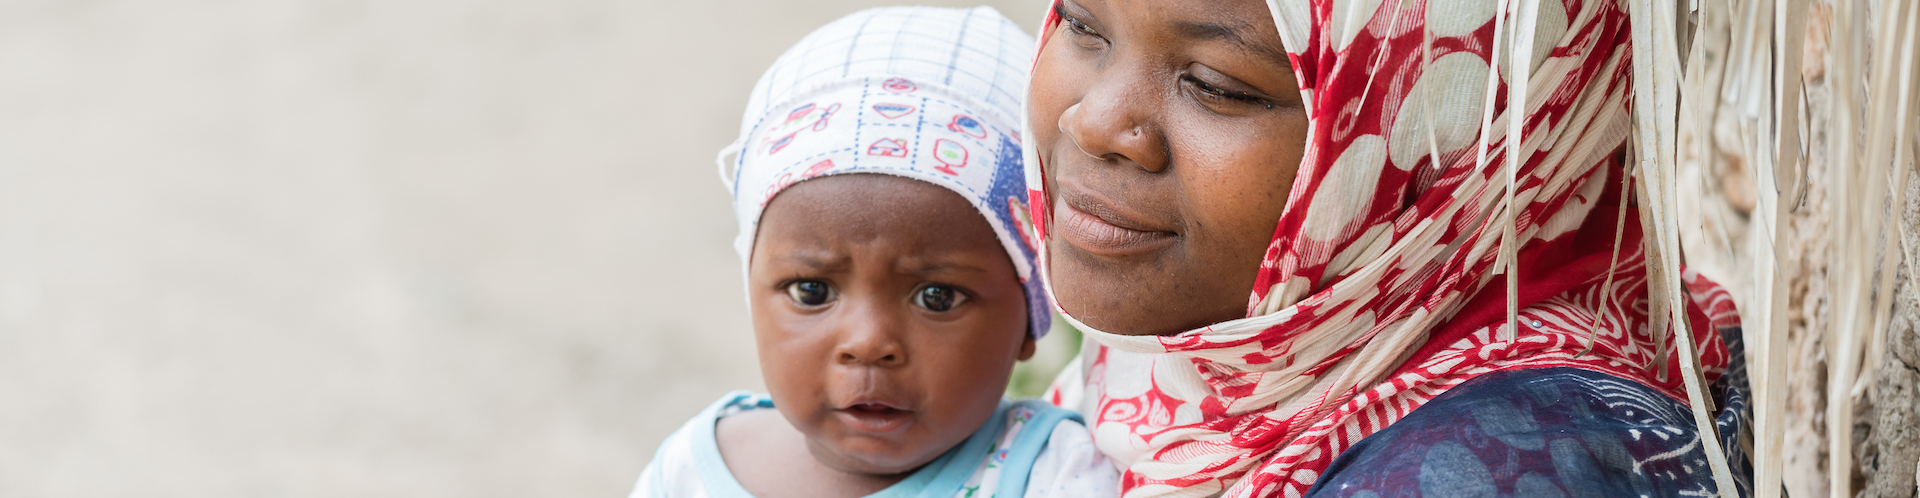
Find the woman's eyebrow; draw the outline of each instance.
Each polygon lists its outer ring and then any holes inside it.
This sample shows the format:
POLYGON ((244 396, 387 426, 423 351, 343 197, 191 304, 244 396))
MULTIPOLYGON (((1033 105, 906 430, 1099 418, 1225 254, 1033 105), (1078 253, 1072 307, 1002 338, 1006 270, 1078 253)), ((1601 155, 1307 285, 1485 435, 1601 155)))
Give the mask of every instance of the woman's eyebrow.
POLYGON ((1063 17, 1072 17, 1077 18, 1084 22, 1098 19, 1091 12, 1078 4, 1069 0, 1062 0, 1054 4, 1055 13, 1063 17), (1067 10, 1077 11, 1072 13, 1067 10))
POLYGON ((1267 44, 1252 41, 1240 35, 1242 26, 1230 26, 1218 23, 1174 21, 1175 31, 1185 38, 1196 40, 1224 40, 1236 46, 1245 52, 1268 59, 1284 66, 1290 66, 1291 63, 1284 50, 1279 50, 1267 44))

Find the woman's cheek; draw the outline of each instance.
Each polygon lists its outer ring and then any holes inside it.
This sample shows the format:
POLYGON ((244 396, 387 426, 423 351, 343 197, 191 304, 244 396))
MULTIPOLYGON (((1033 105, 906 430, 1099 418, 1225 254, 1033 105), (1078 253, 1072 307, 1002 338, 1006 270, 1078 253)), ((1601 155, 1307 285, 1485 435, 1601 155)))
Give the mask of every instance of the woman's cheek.
POLYGON ((1075 73, 1076 61, 1066 53, 1073 47, 1057 47, 1063 43, 1060 33, 1056 33, 1042 50, 1030 85, 1029 106, 1030 112, 1029 121, 1044 161, 1052 143, 1059 135, 1059 121, 1065 110, 1078 100, 1078 94, 1074 90, 1077 86, 1070 76, 1075 73))

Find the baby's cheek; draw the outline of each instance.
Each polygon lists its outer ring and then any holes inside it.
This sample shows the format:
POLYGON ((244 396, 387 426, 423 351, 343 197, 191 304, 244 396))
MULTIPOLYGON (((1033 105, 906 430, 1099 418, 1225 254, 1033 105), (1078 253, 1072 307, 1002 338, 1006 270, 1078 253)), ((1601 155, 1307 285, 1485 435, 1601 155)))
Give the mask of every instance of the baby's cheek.
POLYGON ((922 444, 946 446, 957 444, 969 436, 992 416, 1005 389, 1004 382, 997 386, 990 385, 995 376, 987 375, 977 367, 973 369, 958 369, 955 373, 966 372, 955 380, 936 387, 935 395, 944 399, 927 412, 929 424, 937 426, 922 444))
MULTIPOLYGON (((756 313, 755 319, 759 361, 764 382, 777 407, 798 426, 819 416, 807 411, 819 403, 828 367, 820 362, 820 340, 810 340, 805 332, 792 330, 775 314, 756 313)), ((807 427, 796 427, 805 432, 807 427)))

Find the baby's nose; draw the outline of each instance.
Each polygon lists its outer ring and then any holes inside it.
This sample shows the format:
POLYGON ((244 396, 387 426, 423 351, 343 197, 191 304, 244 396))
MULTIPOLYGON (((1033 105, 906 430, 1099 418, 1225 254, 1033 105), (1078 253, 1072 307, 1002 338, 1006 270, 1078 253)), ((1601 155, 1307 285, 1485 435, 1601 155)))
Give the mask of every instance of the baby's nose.
POLYGON ((842 336, 835 353, 837 362, 844 364, 861 364, 874 366, 891 367, 904 365, 907 360, 905 348, 900 339, 900 327, 897 321, 878 316, 869 316, 854 320, 842 329, 842 336))
POLYGON ((863 364, 877 366, 896 366, 904 363, 904 355, 894 352, 883 352, 855 351, 849 350, 842 353, 840 361, 845 364, 863 364))

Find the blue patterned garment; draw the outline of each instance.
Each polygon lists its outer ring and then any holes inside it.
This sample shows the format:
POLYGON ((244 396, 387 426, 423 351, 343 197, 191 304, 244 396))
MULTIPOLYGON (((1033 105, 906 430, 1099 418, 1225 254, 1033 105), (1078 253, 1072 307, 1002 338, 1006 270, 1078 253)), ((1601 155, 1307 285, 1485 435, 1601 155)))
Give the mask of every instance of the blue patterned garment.
MULTIPOLYGON (((1307 495, 1326 497, 1523 497, 1713 496, 1717 488, 1687 405, 1639 383, 1598 372, 1562 367, 1488 373, 1456 386, 1339 455, 1307 495)), ((1749 390, 1739 327, 1720 329, 1731 354, 1730 369, 1710 386, 1718 412, 1716 420, 1740 496, 1750 496, 1752 468, 1741 440, 1750 427, 1749 390)))

